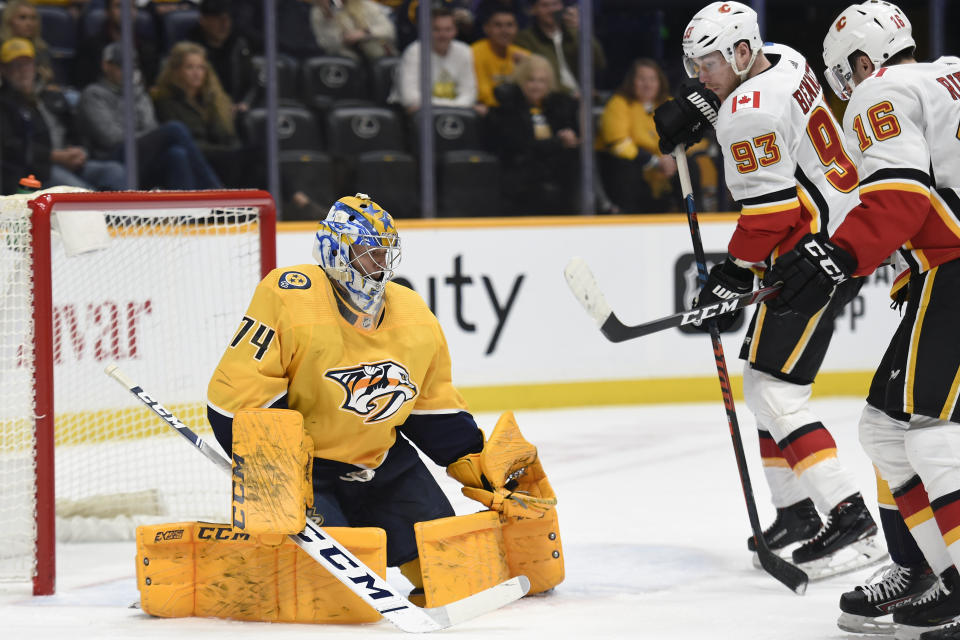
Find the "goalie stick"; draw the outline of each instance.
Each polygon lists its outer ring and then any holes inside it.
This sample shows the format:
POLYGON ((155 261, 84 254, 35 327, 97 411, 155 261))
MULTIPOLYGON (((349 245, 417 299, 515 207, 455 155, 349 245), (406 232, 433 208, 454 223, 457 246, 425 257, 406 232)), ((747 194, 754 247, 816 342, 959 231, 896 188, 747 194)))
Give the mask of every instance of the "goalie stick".
POLYGON ((621 342, 661 331, 669 328, 701 323, 702 321, 773 298, 779 294, 780 286, 776 285, 763 288, 709 305, 677 313, 637 325, 626 325, 613 312, 588 265, 582 258, 574 257, 568 263, 564 271, 565 278, 571 291, 587 312, 597 323, 603 335, 612 342, 621 342))
MULTIPOLYGON (((739 429, 738 421, 719 331, 715 320, 706 320, 713 347, 716 365, 728 423, 749 520, 761 566, 772 576, 799 595, 805 592, 809 578, 805 572, 777 555, 770 549, 764 537, 760 524, 739 429)), ((701 239, 684 145, 678 145, 673 152, 684 198, 698 272, 698 280, 702 288, 706 284, 708 277, 704 250, 701 239)))
MULTIPOLYGON (((497 609, 526 595, 530 587, 529 578, 521 575, 447 605, 430 608, 421 608, 414 605, 385 580, 366 566, 347 549, 307 518, 305 528, 299 533, 290 535, 291 540, 366 603, 398 628, 406 632, 419 633, 444 629, 497 609)), ((130 379, 112 363, 104 372, 122 385, 147 407, 227 474, 232 475, 232 463, 216 449, 204 441, 192 430, 130 379)))

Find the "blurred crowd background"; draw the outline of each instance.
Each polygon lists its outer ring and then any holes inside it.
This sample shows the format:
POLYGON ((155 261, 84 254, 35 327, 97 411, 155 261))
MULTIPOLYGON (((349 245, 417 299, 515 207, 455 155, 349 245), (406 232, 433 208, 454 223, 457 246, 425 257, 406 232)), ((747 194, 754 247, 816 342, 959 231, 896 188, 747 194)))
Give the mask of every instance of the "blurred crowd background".
MULTIPOLYGON (((537 215, 671 212, 682 210, 674 158, 659 153, 652 112, 683 81, 680 42, 684 26, 706 0, 434 0, 430 5, 429 34, 421 38, 420 0, 272 0, 272 7, 263 0, 7 0, 0 16, 0 173, 3 195, 23 189, 22 179, 32 174, 43 186, 70 185, 101 190, 156 189, 270 188, 278 202, 281 220, 319 219, 336 197, 359 191, 369 193, 398 217, 537 215), (420 82, 421 41, 429 41, 431 79, 420 82), (428 132, 423 132, 423 87, 432 94, 428 132), (275 23, 275 49, 265 56, 265 24, 275 23), (121 24, 126 13, 132 26, 131 51, 124 47, 121 24), (432 141, 428 168, 423 161, 423 140, 432 141), (125 84, 123 70, 128 58, 134 71, 125 84), (267 77, 275 77, 275 103, 267 77), (582 79, 586 59, 592 78, 582 79)), ((800 49, 822 79, 821 43, 830 21, 847 3, 831 0, 753 0, 765 38, 800 49)), ((958 53, 960 3, 946 0, 905 0, 898 3, 912 19, 920 60, 958 53)), ((724 187, 719 150, 709 137, 687 152, 700 211, 730 210, 735 207, 724 187)), ((839 118, 844 104, 831 101, 839 118)))

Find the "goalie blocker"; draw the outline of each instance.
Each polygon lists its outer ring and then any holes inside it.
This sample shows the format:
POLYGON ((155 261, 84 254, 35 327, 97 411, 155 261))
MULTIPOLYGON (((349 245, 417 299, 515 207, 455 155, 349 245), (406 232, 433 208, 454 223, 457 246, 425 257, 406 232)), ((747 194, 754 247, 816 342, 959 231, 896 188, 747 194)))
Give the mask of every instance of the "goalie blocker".
MULTIPOLYGON (((206 616, 251 620, 327 623, 354 623, 375 621, 380 616, 290 542, 286 535, 301 531, 305 522, 305 508, 312 503, 310 445, 298 411, 257 409, 240 411, 234 419, 232 524, 178 523, 138 528, 138 583, 143 611, 161 617, 206 616)), ((502 415, 481 453, 468 455, 450 465, 447 473, 464 484, 463 493, 491 509, 477 513, 416 523, 415 529, 426 607, 443 606, 522 574, 530 577, 532 594, 548 590, 563 581, 564 568, 554 495, 534 446, 524 439, 511 412, 502 415)), ((326 530, 383 578, 386 572, 386 533, 380 528, 331 527, 326 530)))

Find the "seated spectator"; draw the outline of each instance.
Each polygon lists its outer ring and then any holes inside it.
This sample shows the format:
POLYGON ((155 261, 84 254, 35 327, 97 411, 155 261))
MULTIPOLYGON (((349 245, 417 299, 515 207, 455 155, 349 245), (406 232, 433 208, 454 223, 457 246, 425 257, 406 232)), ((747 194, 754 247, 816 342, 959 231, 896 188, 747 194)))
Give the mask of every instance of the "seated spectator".
MULTIPOLYGON (((138 79, 134 87, 136 149, 138 160, 138 177, 141 188, 196 189, 211 189, 222 188, 222 183, 197 146, 185 125, 174 120, 158 126, 152 101, 138 79)), ((103 51, 102 78, 82 91, 78 107, 79 129, 88 141, 87 145, 93 157, 124 161, 124 121, 122 56, 123 52, 119 44, 111 43, 103 51)))
POLYGON ((157 116, 160 122, 179 121, 186 126, 197 146, 227 185, 234 187, 242 184, 244 159, 234 124, 234 106, 224 91, 201 46, 191 42, 180 42, 172 48, 158 78, 156 86, 151 90, 157 116))
POLYGON ((311 14, 311 22, 314 34, 319 45, 330 54, 365 60, 371 62, 384 57, 397 55, 396 36, 395 26, 382 6, 373 0, 340 0, 340 7, 335 6, 331 0, 317 0, 311 14))
MULTIPOLYGON (((516 40, 517 45, 544 57, 549 61, 554 72, 556 86, 578 97, 581 92, 578 84, 579 12, 577 6, 564 6, 563 0, 533 0, 530 11, 532 20, 530 26, 519 33, 516 40)), ((605 58, 599 43, 594 39, 592 43, 594 74, 605 68, 605 58)))
MULTIPOLYGON (((107 0, 107 17, 100 31, 89 35, 81 42, 78 48, 76 68, 76 87, 84 87, 97 81, 100 76, 104 48, 109 44, 121 42, 121 0, 107 0)), ((137 37, 135 32, 134 44, 144 81, 148 86, 153 83, 158 69, 159 57, 156 38, 150 39, 137 37)), ((131 11, 135 19, 138 10, 136 2, 131 2, 131 11)))
MULTIPOLYGON (((678 181, 675 177, 676 163, 672 155, 662 155, 658 146, 659 141, 653 118, 654 109, 669 99, 669 86, 663 70, 653 59, 641 58, 632 64, 620 86, 605 106, 597 132, 595 148, 599 151, 598 162, 604 185, 612 201, 625 213, 639 213, 673 211, 680 206, 678 181)), ((709 143, 705 140, 688 149, 688 155, 697 157, 698 161, 690 164, 691 176, 697 196, 701 194, 701 182, 712 182, 715 191, 716 173, 711 160, 703 154, 709 143)))
POLYGON ((33 46, 36 53, 34 63, 37 73, 40 86, 51 84, 54 80, 51 51, 41 36, 41 22, 36 8, 32 0, 10 0, 3 9, 3 13, 0 19, 0 42, 5 42, 12 38, 23 38, 29 40, 33 46))
POLYGON ((318 43, 311 27, 311 11, 314 4, 313 0, 276 0, 277 49, 281 52, 302 59, 321 55, 325 53, 318 43))
POLYGON ((252 48, 255 55, 263 52, 264 38, 263 27, 264 23, 263 12, 263 0, 229 0, 231 17, 234 29, 238 35, 247 40, 252 48))
MULTIPOLYGON (((438 9, 449 11, 455 23, 456 38, 468 43, 473 41, 474 17, 470 8, 471 0, 433 0, 430 4, 433 15, 438 9)), ((400 50, 404 50, 413 42, 418 39, 418 9, 421 4, 420 0, 402 0, 393 12, 397 31, 397 41, 400 50)))
POLYGON ((556 91, 553 70, 548 60, 534 53, 517 65, 513 82, 500 85, 495 91, 499 106, 490 111, 490 132, 501 161, 504 203, 510 214, 548 215, 577 212, 579 205, 579 167, 578 104, 568 93, 556 91))
POLYGON ((187 32, 186 39, 205 47, 206 56, 226 92, 239 112, 246 112, 257 94, 257 85, 254 66, 252 62, 253 50, 246 38, 234 29, 229 0, 202 0, 200 7, 200 16, 197 25, 187 32))
MULTIPOLYGON (((441 8, 433 11, 432 18, 431 46, 432 50, 432 103, 437 105, 467 107, 474 107, 476 103, 477 87, 471 48, 464 43, 454 40, 457 30, 450 10, 441 8)), ((410 44, 403 53, 390 102, 398 102, 410 113, 416 112, 421 105, 420 84, 420 41, 410 44)))
POLYGON ((474 17, 474 41, 485 37, 484 26, 492 13, 503 10, 510 12, 514 17, 519 28, 526 28, 528 20, 527 3, 523 0, 472 0, 471 11, 474 17))
POLYGON ((517 34, 517 22, 513 13, 505 7, 491 10, 483 27, 486 37, 471 44, 477 81, 478 102, 488 107, 498 106, 494 93, 495 88, 512 77, 516 63, 523 60, 530 52, 513 44, 517 34))

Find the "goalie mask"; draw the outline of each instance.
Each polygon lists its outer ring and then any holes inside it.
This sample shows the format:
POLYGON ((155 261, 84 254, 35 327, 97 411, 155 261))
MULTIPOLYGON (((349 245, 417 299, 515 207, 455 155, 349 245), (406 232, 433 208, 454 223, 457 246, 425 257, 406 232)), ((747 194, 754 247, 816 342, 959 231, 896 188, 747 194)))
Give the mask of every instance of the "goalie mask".
POLYGON ((330 209, 325 219, 320 222, 315 238, 313 253, 314 258, 332 280, 338 284, 352 305, 363 314, 375 315, 381 307, 386 284, 394 277, 394 269, 400 260, 400 242, 392 216, 365 194, 360 193, 337 200, 330 209))
POLYGON ((748 73, 761 49, 763 42, 760 35, 756 11, 739 2, 715 2, 700 10, 690 21, 684 33, 682 42, 684 67, 689 77, 694 78, 699 76, 701 63, 708 54, 718 51, 731 66, 741 81, 745 80, 748 73), (737 43, 746 40, 751 49, 751 59, 744 70, 738 69, 735 61, 734 52, 737 43))
POLYGON ((880 67, 892 56, 906 49, 915 47, 911 25, 905 14, 896 6, 888 2, 876 0, 870 0, 860 4, 852 5, 842 12, 832 24, 823 44, 823 58, 826 66, 825 77, 836 95, 844 100, 849 99, 856 84, 853 79, 853 71, 848 58, 858 50, 867 55, 876 67, 880 67))

